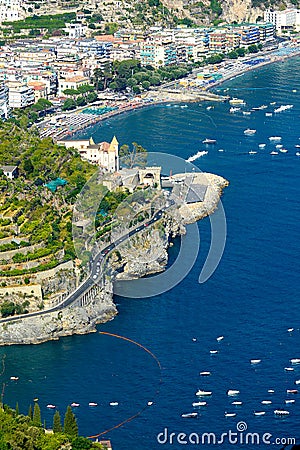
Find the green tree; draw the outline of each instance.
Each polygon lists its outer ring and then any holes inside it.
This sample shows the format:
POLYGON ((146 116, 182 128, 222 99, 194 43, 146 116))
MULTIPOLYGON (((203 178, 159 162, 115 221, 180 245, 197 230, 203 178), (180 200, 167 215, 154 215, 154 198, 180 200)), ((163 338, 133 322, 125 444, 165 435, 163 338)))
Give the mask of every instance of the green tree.
POLYGON ((143 89, 148 90, 150 86, 150 82, 146 80, 142 82, 142 85, 143 89))
POLYGON ((76 438, 72 440, 72 450, 87 450, 91 448, 92 447, 92 443, 87 439, 83 437, 76 437, 76 438))
POLYGON ((112 35, 118 30, 119 26, 117 23, 106 23, 105 28, 104 30, 106 34, 108 34, 112 35))
POLYGON ((13 302, 5 301, 1 306, 0 310, 1 312, 2 317, 6 317, 11 316, 15 314, 16 305, 13 302))
POLYGON ((78 434, 78 427, 77 422, 75 416, 72 411, 70 404, 67 408, 64 419, 64 433, 71 436, 77 436, 78 434))
POLYGON ((26 173, 26 175, 30 175, 34 171, 34 167, 30 158, 26 158, 24 161, 23 166, 23 168, 26 173))
POLYGON ((41 413, 40 408, 37 402, 36 401, 34 405, 33 416, 33 424, 36 426, 40 426, 42 425, 41 418, 41 413))
POLYGON ((53 418, 53 432, 56 433, 61 433, 63 431, 62 428, 61 419, 60 414, 58 410, 56 410, 56 411, 53 418))
POLYGON ((62 107, 63 112, 64 111, 67 110, 71 110, 76 108, 76 102, 72 99, 69 99, 65 100, 65 101, 62 107))

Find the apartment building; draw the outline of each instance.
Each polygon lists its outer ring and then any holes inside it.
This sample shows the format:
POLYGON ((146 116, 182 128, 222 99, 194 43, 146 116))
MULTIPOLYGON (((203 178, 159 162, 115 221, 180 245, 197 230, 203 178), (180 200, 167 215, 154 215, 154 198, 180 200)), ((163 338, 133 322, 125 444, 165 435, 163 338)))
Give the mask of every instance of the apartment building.
POLYGON ((33 104, 35 100, 34 91, 24 83, 17 81, 11 81, 7 82, 9 102, 9 108, 24 108, 33 104))
POLYGON ((10 111, 9 104, 8 89, 5 83, 0 83, 0 118, 3 120, 8 118, 9 116, 10 111))
POLYGON ((21 0, 0 0, 0 23, 2 23, 6 21, 15 21, 23 19, 26 15, 24 6, 24 2, 21 0))
POLYGON ((72 89, 76 90, 80 87, 84 85, 88 85, 90 82, 89 78, 81 76, 75 76, 67 78, 63 79, 64 78, 59 78, 58 83, 58 95, 61 96, 63 95, 63 91, 67 89, 72 89))
POLYGON ((271 23, 275 26, 276 30, 279 35, 283 31, 293 30, 297 23, 297 21, 300 25, 300 20, 299 11, 296 9, 288 9, 281 11, 273 11, 269 9, 264 13, 264 21, 271 23))

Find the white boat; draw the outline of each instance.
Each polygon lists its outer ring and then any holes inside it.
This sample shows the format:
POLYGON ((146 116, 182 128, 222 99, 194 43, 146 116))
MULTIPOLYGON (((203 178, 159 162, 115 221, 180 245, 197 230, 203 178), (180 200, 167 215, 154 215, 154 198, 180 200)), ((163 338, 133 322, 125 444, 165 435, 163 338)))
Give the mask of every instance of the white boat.
POLYGON ((275 148, 278 149, 284 148, 283 147, 283 145, 281 144, 276 144, 275 148))
POLYGON ((110 402, 110 404, 109 402, 110 406, 117 406, 118 404, 118 402, 110 402))
POLYGON ((197 396, 210 396, 212 395, 212 391, 204 391, 199 389, 196 393, 197 396))
POLYGON ((267 146, 266 145, 265 143, 261 143, 263 144, 259 144, 258 147, 262 149, 263 149, 267 146))
POLYGON ((209 139, 207 138, 203 140, 202 143, 205 144, 215 144, 216 142, 216 140, 214 139, 209 139))
POLYGON ((286 331, 291 332, 295 331, 294 330, 294 328, 290 328, 286 331))
POLYGON ((198 151, 197 153, 189 157, 186 161, 188 162, 192 162, 205 155, 209 153, 206 151, 198 151))
POLYGON ((196 338, 192 338, 192 341, 195 342, 198 340, 196 338))
POLYGON ((219 342, 223 340, 224 338, 224 336, 220 336, 215 339, 219 342))
POLYGON ((12 377, 11 375, 10 380, 16 381, 19 380, 19 377, 13 376, 12 377))
POLYGON ((203 401, 201 402, 193 402, 192 405, 194 407, 206 406, 207 404, 207 402, 203 401))
POLYGON ((272 117, 273 114, 269 112, 266 112, 265 115, 267 117, 272 117))
POLYGON ((285 404, 294 404, 295 402, 295 400, 293 399, 286 399, 285 402, 285 404))
POLYGON ((210 110, 214 108, 214 106, 209 106, 205 109, 210 110))
POLYGON ((276 105, 276 102, 270 102, 271 107, 272 106, 276 105))
POLYGON ((295 380, 294 384, 295 382, 295 385, 299 385, 300 384, 300 380, 295 380))
POLYGON ((272 404, 272 401, 270 400, 264 400, 260 402, 262 403, 261 404, 267 405, 272 404))
POLYGON ((275 109, 274 112, 275 113, 279 113, 289 109, 293 108, 293 105, 281 105, 281 106, 275 109))
POLYGON ((290 371, 294 371, 294 368, 290 367, 285 367, 285 369, 284 370, 289 372, 290 371))
POLYGON ((290 414, 289 411, 278 409, 276 410, 274 410, 274 414, 277 415, 285 415, 285 416, 290 414))
POLYGON ((271 154, 269 155, 278 155, 279 153, 275 151, 273 151, 269 153, 271 154))
POLYGON ((297 394, 298 392, 298 390, 296 389, 287 389, 287 394, 297 394))
POLYGON ((296 152, 296 156, 300 156, 300 152, 296 152))
POLYGON ((236 413, 230 413, 226 412, 224 413, 225 417, 235 417, 236 415, 236 413))
POLYGON ((211 374, 211 372, 207 371, 202 371, 204 372, 200 372, 200 376, 210 376, 211 374))
POLYGON ((210 350, 210 354, 217 354, 218 352, 218 350, 210 350))
POLYGON ((227 392, 227 395, 230 396, 234 396, 240 394, 240 391, 238 390, 229 389, 227 392))
POLYGON ((231 405, 240 406, 241 406, 243 402, 241 401, 235 401, 231 403, 233 404, 231 405))
POLYGON ((300 145, 298 143, 297 145, 296 143, 295 148, 300 148, 300 145))
POLYGON ((286 153, 289 151, 287 149, 283 148, 282 147, 279 151, 282 153, 286 153))
POLYGON ((257 151, 254 151, 252 150, 248 152, 250 155, 257 154, 257 151))
POLYGON ((95 402, 89 402, 89 404, 88 405, 92 407, 95 407, 99 405, 95 402))
POLYGON ((235 107, 231 107, 229 110, 230 113, 234 113, 240 111, 241 108, 235 107))
POLYGON ((46 407, 49 409, 55 409, 56 407, 56 406, 52 404, 48 404, 46 407))
POLYGON ((78 407, 81 405, 79 403, 73 402, 72 404, 71 402, 71 407, 78 407))
POLYGON ((273 136, 269 137, 269 140, 274 142, 279 141, 281 141, 282 138, 279 136, 273 136))
POLYGON ((148 401, 147 404, 148 406, 152 406, 153 405, 153 401, 148 401))
POLYGON ((248 115, 246 116, 251 115, 251 111, 243 111, 243 115, 248 115))
POLYGON ((254 364, 259 364, 261 361, 261 359, 252 359, 251 358, 250 363, 256 365, 254 364))
POLYGON ((292 358, 294 359, 290 359, 291 364, 300 364, 300 358, 292 358))
POLYGON ((229 100, 229 103, 233 105, 244 105, 247 103, 244 100, 236 98, 233 98, 229 100))
POLYGON ((224 149, 220 149, 217 151, 221 152, 224 152, 224 149))
POLYGON ((244 130, 244 134, 248 136, 254 135, 256 132, 256 130, 255 129, 251 129, 247 128, 249 129, 244 130))
POLYGON ((256 416, 262 416, 266 414, 265 411, 255 411, 254 414, 256 416))
POLYGON ((273 389, 269 389, 268 392, 268 393, 272 393, 272 395, 275 391, 273 389))
POLYGON ((187 413, 181 414, 181 417, 184 418, 195 418, 199 415, 198 414, 197 412, 192 412, 194 413, 187 413))

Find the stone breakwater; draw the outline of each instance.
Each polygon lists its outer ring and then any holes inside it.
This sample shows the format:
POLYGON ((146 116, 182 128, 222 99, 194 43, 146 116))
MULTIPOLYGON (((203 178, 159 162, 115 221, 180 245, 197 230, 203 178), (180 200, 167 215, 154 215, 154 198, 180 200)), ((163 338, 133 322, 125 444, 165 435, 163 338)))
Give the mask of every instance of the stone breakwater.
MULTIPOLYGON (((87 306, 69 306, 63 310, 47 313, 10 322, 0 323, 0 345, 27 344, 36 344, 51 340, 56 340, 61 337, 76 334, 84 334, 96 331, 96 324, 107 322, 117 314, 117 310, 113 300, 113 279, 132 280, 163 271, 168 261, 168 255, 167 250, 173 238, 186 233, 185 225, 199 220, 213 213, 217 207, 224 188, 229 184, 227 180, 217 175, 205 173, 194 173, 193 178, 193 183, 207 186, 204 201, 191 204, 182 203, 173 207, 163 215, 162 219, 145 228, 120 245, 109 255, 108 264, 109 269, 106 275, 103 287, 97 295, 87 306)), ((183 178, 184 174, 178 174, 173 177, 183 178)))

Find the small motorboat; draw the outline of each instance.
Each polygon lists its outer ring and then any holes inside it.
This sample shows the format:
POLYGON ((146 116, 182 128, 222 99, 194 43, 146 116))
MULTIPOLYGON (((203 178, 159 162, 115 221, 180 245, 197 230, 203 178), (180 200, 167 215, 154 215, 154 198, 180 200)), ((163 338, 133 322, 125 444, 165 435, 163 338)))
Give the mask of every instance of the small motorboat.
POLYGON ((223 340, 224 338, 224 336, 220 336, 215 339, 219 342, 223 340))
POLYGON ((224 414, 225 417, 235 417, 236 415, 236 413, 232 413, 226 412, 224 414))
POLYGON ((265 115, 267 117, 272 117, 273 114, 270 112, 266 112, 265 115))
POLYGON ((266 146, 266 144, 264 143, 262 143, 257 146, 261 149, 264 149, 266 146))
POLYGON ((235 401, 231 403, 233 404, 231 405, 240 406, 241 406, 243 402, 241 401, 235 401))
POLYGON ((293 382, 297 385, 300 385, 300 380, 295 380, 295 382, 293 382))
POLYGON ((94 402, 89 402, 89 404, 88 405, 92 407, 94 407, 98 406, 98 403, 94 402))
POLYGON ((56 406, 52 404, 48 404, 46 407, 49 409, 55 409, 56 407, 56 406))
POLYGON ((296 156, 300 156, 300 152, 296 152, 295 154, 296 156))
POLYGON ((282 153, 286 153, 289 151, 287 149, 283 148, 282 147, 279 151, 282 153))
POLYGON ((203 401, 201 402, 193 402, 192 405, 194 407, 206 406, 207 404, 207 402, 203 401))
POLYGON ((19 380, 19 377, 13 376, 12 377, 11 375, 10 380, 16 381, 19 380))
POLYGON ((187 413, 181 414, 181 417, 184 418, 197 418, 198 414, 197 412, 193 412, 191 413, 187 413))
POLYGON ((204 144, 215 144, 216 142, 216 140, 214 139, 209 139, 207 138, 201 142, 204 144))
POLYGON ((153 405, 153 401, 148 401, 147 404, 148 406, 152 406, 153 405))
POLYGON ((275 391, 273 389, 269 389, 268 392, 269 393, 273 394, 275 391))
POLYGON ((290 359, 290 363, 293 364, 300 364, 300 358, 292 358, 294 359, 290 359))
POLYGON ((269 153, 271 154, 269 155, 278 155, 279 153, 275 151, 273 151, 269 153))
POLYGON ((262 403, 261 404, 267 405, 272 404, 272 401, 270 400, 264 400, 260 402, 262 403))
POLYGON ((298 390, 296 389, 287 389, 287 394, 298 394, 298 390))
POLYGON ((283 145, 282 144, 279 144, 275 145, 276 150, 277 149, 279 149, 283 148, 283 145))
POLYGON ((218 352, 218 350, 210 350, 210 354, 217 354, 218 352))
POLYGON ((284 370, 288 372, 294 371, 294 368, 290 367, 285 367, 284 370))
POLYGON ((252 359, 251 358, 250 363, 256 365, 254 364, 259 364, 261 361, 261 359, 252 359))
POLYGON ((262 416, 266 414, 266 412, 264 411, 254 411, 254 415, 257 416, 262 416))
POLYGON ((281 141, 282 138, 279 136, 273 136, 269 137, 269 140, 274 142, 279 141, 281 141))
POLYGON ((116 406, 120 403, 116 402, 110 402, 110 404, 109 402, 110 406, 116 406))
POLYGON ((198 340, 196 338, 192 338, 192 341, 195 342, 198 340))
POLYGON ((296 143, 295 148, 300 148, 300 145, 298 143, 297 145, 296 143))
POLYGON ((256 130, 255 129, 251 129, 247 128, 249 129, 244 130, 244 134, 248 136, 251 136, 255 134, 256 132, 256 130))
POLYGON ((228 397, 229 396, 233 396, 241 394, 240 393, 240 391, 238 390, 229 389, 227 392, 228 397))
POLYGON ((257 154, 257 151, 250 150, 248 153, 251 155, 257 154))
MULTIPOLYGON (((291 332, 295 331, 294 330, 294 328, 290 328, 286 331, 291 332)), ((299 147, 300 149, 300 144, 299 147)))
POLYGON ((71 402, 71 407, 78 407, 81 405, 79 403, 73 402, 72 404, 71 402))
POLYGON ((212 391, 204 391, 199 389, 196 393, 197 396, 210 396, 212 395, 212 391))
POLYGON ((280 409, 276 409, 275 411, 274 409, 274 414, 277 415, 286 416, 290 414, 289 411, 284 410, 280 409))
POLYGON ((203 376, 210 376, 211 374, 211 372, 207 371, 203 371, 205 372, 200 372, 200 375, 203 376))
POLYGON ((243 115, 247 115, 247 116, 251 115, 251 111, 243 111, 243 115))
POLYGON ((286 399, 285 402, 285 404, 294 404, 295 402, 295 400, 293 399, 286 399))

